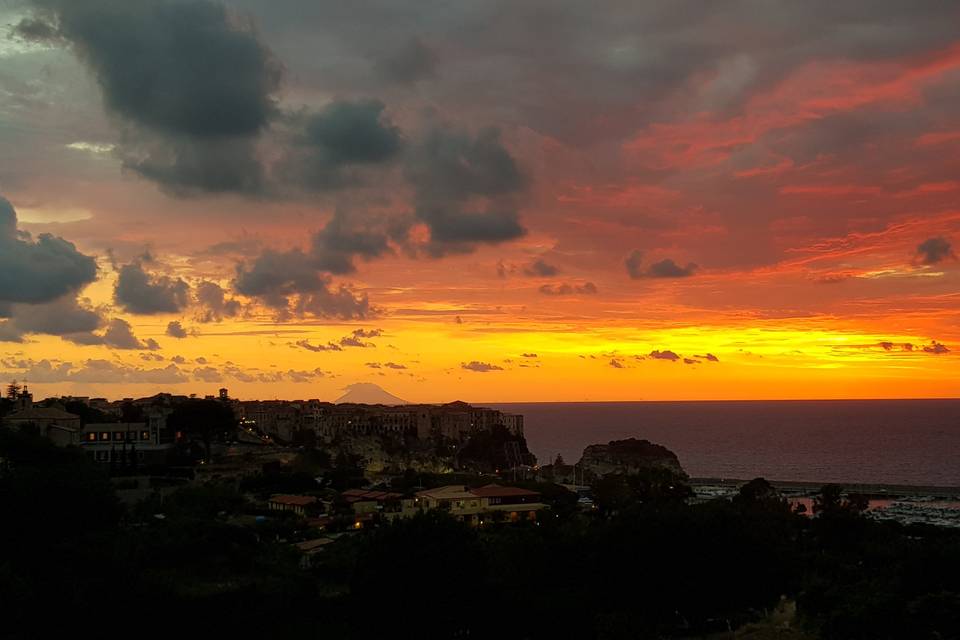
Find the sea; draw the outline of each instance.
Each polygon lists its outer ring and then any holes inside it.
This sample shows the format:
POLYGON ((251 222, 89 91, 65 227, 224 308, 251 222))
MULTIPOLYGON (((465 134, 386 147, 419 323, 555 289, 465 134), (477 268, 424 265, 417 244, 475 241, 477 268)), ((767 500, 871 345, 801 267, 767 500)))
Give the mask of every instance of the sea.
POLYGON ((524 416, 526 442, 541 464, 552 462, 559 454, 567 464, 576 463, 587 445, 628 438, 646 439, 675 451, 685 471, 694 478, 743 479, 762 477, 772 480, 820 483, 849 483, 960 487, 960 399, 950 400, 711 401, 693 402, 505 403, 482 404, 524 416))

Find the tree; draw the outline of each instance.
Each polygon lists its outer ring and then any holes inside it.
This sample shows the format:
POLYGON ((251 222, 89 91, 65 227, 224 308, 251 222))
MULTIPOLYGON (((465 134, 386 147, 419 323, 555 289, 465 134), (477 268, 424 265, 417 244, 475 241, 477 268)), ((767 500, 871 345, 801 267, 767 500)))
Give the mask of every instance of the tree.
POLYGON ((869 508, 869 498, 865 494, 851 493, 844 498, 843 489, 840 485, 829 484, 822 487, 818 495, 814 496, 813 509, 814 514, 827 516, 846 515, 859 515, 869 508))
POLYGON ((737 494, 733 499, 734 504, 748 508, 757 509, 774 512, 790 512, 791 508, 789 503, 777 489, 763 478, 755 478, 741 487, 737 494))
POLYGON ((219 401, 203 399, 189 399, 177 406, 167 419, 168 426, 176 431, 180 431, 191 437, 199 438, 204 446, 205 460, 209 461, 211 457, 211 443, 216 438, 222 439, 236 429, 237 421, 231 409, 219 401))

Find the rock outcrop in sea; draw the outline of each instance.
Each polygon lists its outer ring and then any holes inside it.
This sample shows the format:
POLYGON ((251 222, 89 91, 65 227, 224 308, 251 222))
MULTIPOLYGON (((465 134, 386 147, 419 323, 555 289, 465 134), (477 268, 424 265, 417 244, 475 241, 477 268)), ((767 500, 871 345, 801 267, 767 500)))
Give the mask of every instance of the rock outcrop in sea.
POLYGON ((612 474, 634 475, 650 469, 667 470, 677 475, 687 477, 676 454, 665 447, 645 440, 631 438, 629 439, 612 441, 606 444, 596 444, 586 447, 577 466, 581 476, 587 478, 597 478, 612 474))

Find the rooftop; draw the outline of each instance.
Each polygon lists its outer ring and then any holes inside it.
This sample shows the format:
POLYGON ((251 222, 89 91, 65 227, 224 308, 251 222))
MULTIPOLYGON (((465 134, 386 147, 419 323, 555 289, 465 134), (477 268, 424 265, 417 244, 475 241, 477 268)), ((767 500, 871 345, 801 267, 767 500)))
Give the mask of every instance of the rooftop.
POLYGON ((537 492, 517 487, 510 487, 494 484, 490 484, 479 488, 471 489, 470 493, 480 497, 539 497, 540 494, 537 492))
POLYGON ((280 504, 295 506, 307 506, 317 502, 317 498, 312 496, 288 495, 277 495, 270 498, 269 502, 280 504))

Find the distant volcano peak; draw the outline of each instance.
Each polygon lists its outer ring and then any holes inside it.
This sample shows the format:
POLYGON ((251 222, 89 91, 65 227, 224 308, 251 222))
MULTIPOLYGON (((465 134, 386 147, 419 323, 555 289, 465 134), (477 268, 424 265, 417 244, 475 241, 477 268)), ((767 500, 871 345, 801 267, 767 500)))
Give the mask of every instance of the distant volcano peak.
POLYGON ((373 383, 355 383, 344 387, 346 393, 335 401, 336 404, 368 404, 401 405, 409 404, 409 402, 398 397, 388 392, 378 385, 373 383))

